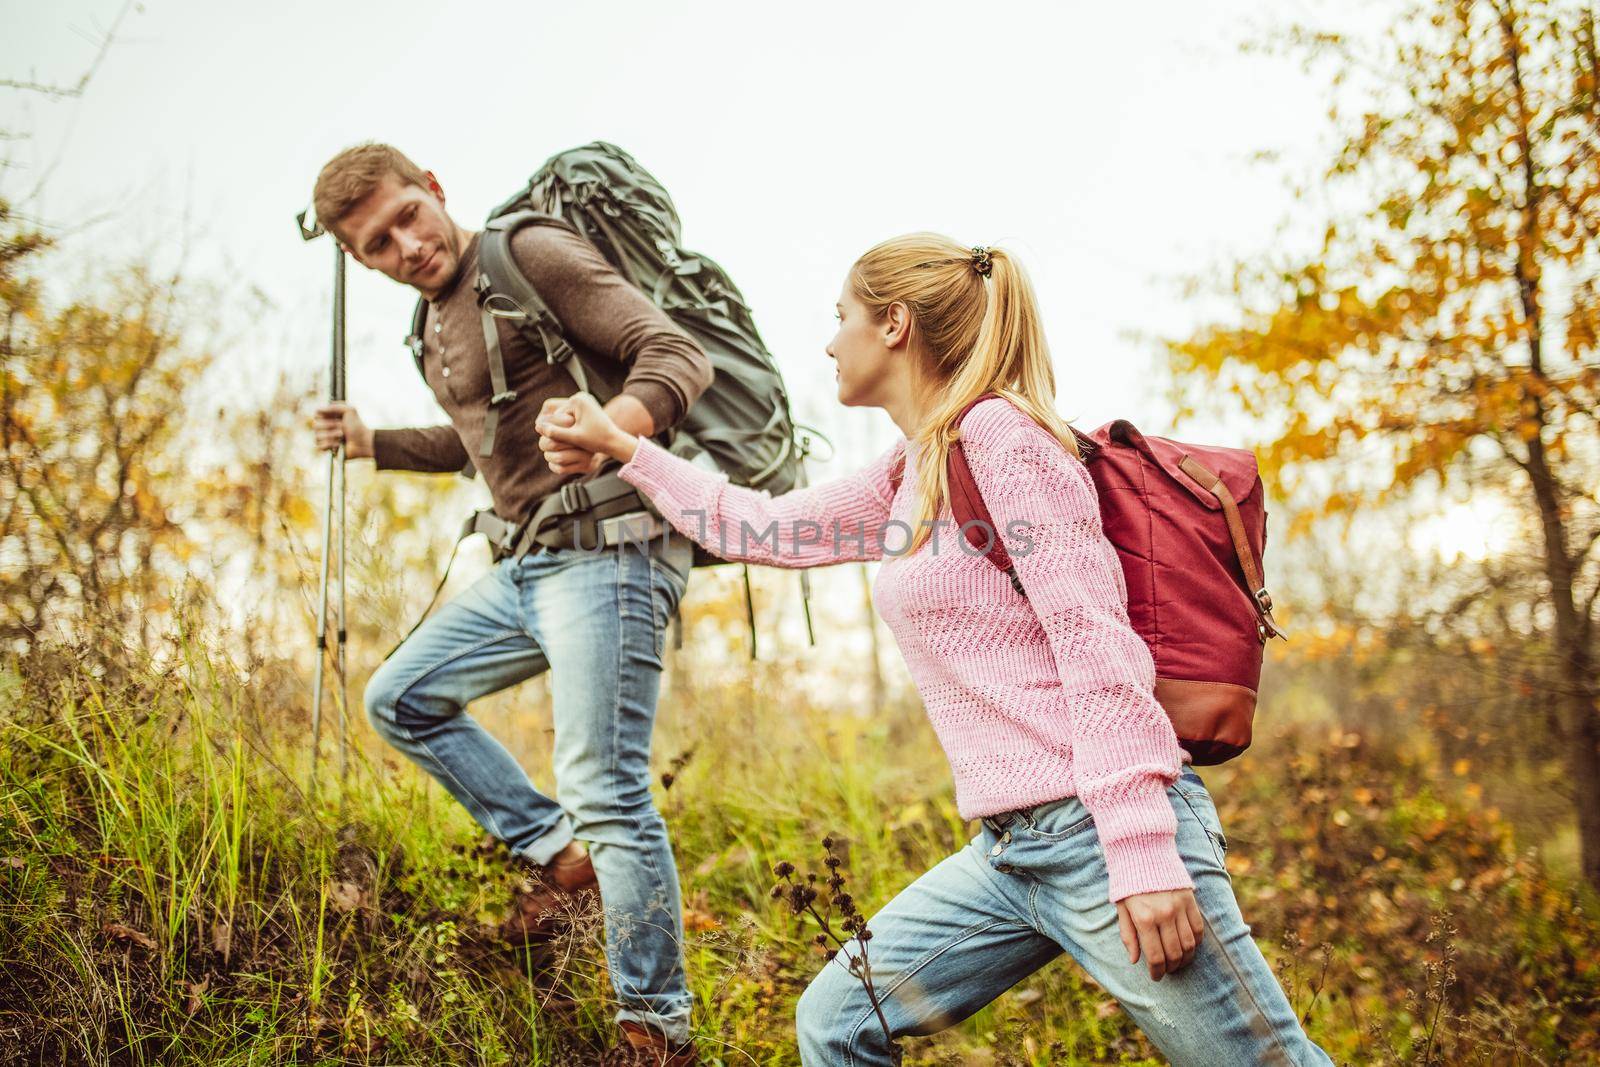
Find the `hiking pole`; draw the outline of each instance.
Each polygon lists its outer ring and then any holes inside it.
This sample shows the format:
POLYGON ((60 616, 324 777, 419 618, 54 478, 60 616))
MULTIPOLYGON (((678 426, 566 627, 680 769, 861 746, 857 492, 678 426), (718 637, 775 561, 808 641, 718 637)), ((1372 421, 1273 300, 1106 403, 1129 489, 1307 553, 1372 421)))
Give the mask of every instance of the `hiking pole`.
MULTIPOLYGON (((341 598, 339 626, 340 672, 342 686, 343 635, 344 631, 343 606, 343 488, 342 481, 344 450, 342 445, 329 455, 327 491, 323 513, 321 563, 316 634, 317 659, 313 682, 312 741, 310 768, 308 778, 308 802, 314 808, 317 793, 324 681, 326 668, 334 493, 337 480, 340 493, 341 561, 339 577, 341 598)), ((330 398, 338 400, 342 391, 344 257, 342 251, 335 242, 336 258, 332 365, 330 379, 330 398)), ((296 216, 302 240, 310 241, 322 235, 325 230, 309 208, 296 216)), ((339 716, 342 727, 344 717, 341 706, 339 716)))
MULTIPOLYGON (((346 478, 347 458, 345 445, 341 443, 337 450, 338 552, 338 609, 336 674, 339 687, 338 703, 340 810, 344 811, 348 768, 349 725, 347 716, 348 692, 346 665, 347 626, 346 619, 346 478)), ((335 250, 332 395, 336 402, 346 401, 346 332, 345 327, 346 257, 343 249, 336 240, 332 242, 335 250)))

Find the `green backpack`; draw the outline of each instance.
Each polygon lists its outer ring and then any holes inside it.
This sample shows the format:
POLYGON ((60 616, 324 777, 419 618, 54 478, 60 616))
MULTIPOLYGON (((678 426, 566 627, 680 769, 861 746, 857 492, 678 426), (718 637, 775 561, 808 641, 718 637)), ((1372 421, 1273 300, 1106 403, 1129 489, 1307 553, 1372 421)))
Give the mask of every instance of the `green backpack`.
MULTIPOLYGON (((474 283, 484 321, 492 389, 479 456, 492 455, 500 407, 517 399, 508 388, 493 319, 506 318, 555 364, 565 363, 580 389, 593 393, 602 404, 611 399, 601 377, 587 372, 559 322, 510 256, 510 237, 524 225, 555 225, 573 228, 703 348, 714 368, 714 380, 678 423, 658 436, 671 451, 726 472, 731 483, 779 495, 806 484, 803 462, 819 432, 808 426, 798 435, 782 377, 737 286, 715 261, 681 246, 681 222, 667 190, 621 148, 599 141, 552 155, 522 189, 489 213, 480 243, 479 276, 474 283)), ((659 516, 649 501, 611 471, 560 487, 520 524, 480 511, 462 533, 485 532, 499 555, 557 541, 559 529, 576 529, 588 545, 597 522, 641 509, 659 516)), ((420 372, 426 304, 419 299, 407 341, 420 372)), ((727 562, 695 544, 695 567, 727 562)), ((744 578, 754 657, 754 620, 747 567, 744 578)), ((809 633, 809 577, 800 572, 809 633)))

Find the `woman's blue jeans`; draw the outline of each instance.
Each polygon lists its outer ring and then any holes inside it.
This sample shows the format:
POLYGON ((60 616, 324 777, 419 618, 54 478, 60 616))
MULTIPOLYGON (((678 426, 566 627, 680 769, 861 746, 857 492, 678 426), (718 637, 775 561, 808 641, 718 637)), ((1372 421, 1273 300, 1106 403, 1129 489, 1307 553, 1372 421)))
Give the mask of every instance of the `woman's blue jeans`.
POLYGON ((373 675, 364 695, 369 718, 378 733, 439 781, 489 833, 534 864, 546 863, 576 837, 588 843, 604 903, 608 971, 622 1008, 617 1019, 644 1023, 678 1040, 688 1037, 691 999, 685 983, 679 883, 667 832, 650 794, 649 756, 661 674, 665 630, 687 586, 690 543, 679 536, 597 550, 547 549, 501 563, 427 620, 373 675), (553 761, 557 798, 540 793, 516 759, 465 710, 472 699, 498 691, 550 670, 554 720, 553 761))
MULTIPOLYGON (((970 1015, 1065 951, 1119 1002, 1167 1059, 1178 1067, 1257 1067, 1261 1065, 1332 1065, 1328 1054, 1310 1041, 1242 918, 1223 861, 1226 843, 1213 801, 1197 773, 1188 766, 1167 793, 1177 816, 1177 847, 1195 884, 1195 893, 1206 927, 1191 964, 1154 982, 1144 961, 1130 965, 1120 934, 1116 907, 1108 900, 1108 876, 1093 819, 1076 797, 989 819, 966 847, 931 869, 870 919, 869 959, 873 981, 894 1036, 934 1034, 970 1015)), ((800 1000, 797 1023, 802 1060, 809 1067, 886 1067, 892 1062, 887 1039, 860 982, 847 971, 843 952, 816 977, 800 1000)), ((854 957, 860 946, 851 940, 845 950, 854 957)))

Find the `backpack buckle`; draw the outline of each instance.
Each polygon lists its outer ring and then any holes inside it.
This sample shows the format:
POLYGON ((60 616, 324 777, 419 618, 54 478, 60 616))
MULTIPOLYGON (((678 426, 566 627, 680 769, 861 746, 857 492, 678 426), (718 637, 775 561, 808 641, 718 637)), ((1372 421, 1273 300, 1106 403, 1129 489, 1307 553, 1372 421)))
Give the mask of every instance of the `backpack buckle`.
POLYGON ((1018 595, 1026 599, 1027 594, 1013 565, 1005 571, 1013 588, 1018 595))
POLYGON ((492 408, 504 403, 508 403, 517 399, 518 395, 517 391, 513 390, 507 390, 503 392, 495 394, 490 398, 489 404, 492 408))
POLYGON ((666 524, 648 511, 635 511, 601 520, 595 525, 604 546, 611 546, 626 542, 637 544, 647 543, 661 535, 666 529, 666 524))
POLYGON ((530 317, 527 312, 510 297, 506 295, 492 292, 485 292, 480 295, 480 308, 494 318, 518 321, 527 321, 530 317), (496 305, 495 300, 504 301, 509 307, 501 307, 496 305))
POLYGON ((1259 609, 1258 626, 1258 636, 1264 645, 1272 636, 1287 641, 1287 636, 1272 614, 1273 602, 1264 586, 1253 595, 1259 609))
POLYGON ((568 482, 561 485, 558 491, 561 504, 563 511, 569 514, 589 510, 591 503, 587 489, 582 482, 568 482))

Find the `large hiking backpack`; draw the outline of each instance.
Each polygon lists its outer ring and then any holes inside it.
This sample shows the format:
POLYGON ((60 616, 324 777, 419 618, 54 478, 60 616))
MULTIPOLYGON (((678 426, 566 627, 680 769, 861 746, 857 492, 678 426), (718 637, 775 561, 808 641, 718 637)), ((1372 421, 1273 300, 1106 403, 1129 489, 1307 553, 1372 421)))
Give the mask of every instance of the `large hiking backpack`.
MULTIPOLYGON (((1129 621, 1151 650, 1156 672, 1155 695, 1173 723, 1179 742, 1198 766, 1232 760, 1249 746, 1265 644, 1272 636, 1287 639, 1274 618, 1262 570, 1266 537, 1264 491, 1254 454, 1242 449, 1187 444, 1143 434, 1126 420, 1116 420, 1086 435, 1073 430, 1098 493, 1103 531, 1118 553, 1126 582, 1129 621)), ((949 449, 947 473, 953 519, 970 544, 1010 577, 1019 593, 1026 595, 980 493, 958 439, 949 449)), ((987 393, 968 404, 961 417, 980 401, 999 394, 987 393)))
MULTIPOLYGON (((624 278, 648 295, 663 312, 699 343, 714 367, 714 379, 677 425, 656 435, 668 450, 726 472, 731 483, 780 495, 806 483, 803 461, 816 430, 797 435, 783 379, 739 289, 715 261, 681 246, 681 222, 667 190, 624 150, 600 141, 554 154, 534 173, 524 187, 489 213, 479 248, 479 275, 473 282, 483 318, 492 390, 479 457, 492 455, 500 410, 518 398, 508 388, 494 319, 508 319, 552 364, 565 364, 580 389, 592 393, 602 405, 613 398, 602 376, 590 373, 547 305, 516 265, 509 250, 512 235, 524 225, 566 225, 585 237, 624 278)), ((532 516, 475 515, 462 533, 486 532, 498 556, 544 544, 568 544, 575 536, 586 546, 595 544, 603 522, 643 511, 661 519, 651 502, 611 470, 563 485, 540 502, 532 516)), ((407 343, 421 372, 426 303, 419 299, 407 343)), ((695 543, 694 566, 727 562, 695 543)), ((754 616, 747 570, 745 582, 752 657, 755 653, 754 616)), ((802 573, 802 598, 810 631, 809 576, 802 573)))

